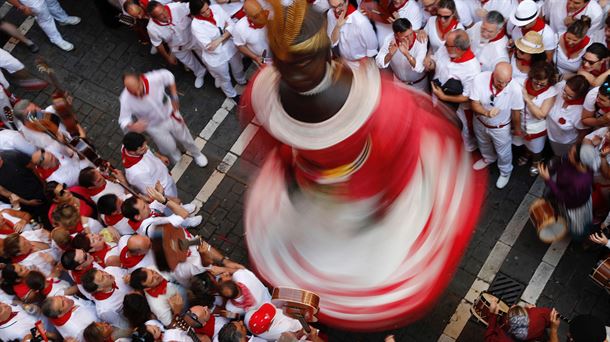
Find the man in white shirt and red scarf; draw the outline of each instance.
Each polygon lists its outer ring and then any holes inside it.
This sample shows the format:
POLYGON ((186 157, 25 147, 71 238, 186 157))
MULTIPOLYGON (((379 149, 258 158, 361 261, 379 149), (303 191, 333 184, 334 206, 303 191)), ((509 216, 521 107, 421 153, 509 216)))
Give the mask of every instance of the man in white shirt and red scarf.
POLYGON ((92 269, 86 272, 82 278, 82 284, 84 289, 90 293, 95 304, 95 307, 98 317, 116 327, 127 329, 131 326, 121 313, 125 295, 130 293, 134 290, 124 282, 123 278, 128 272, 120 267, 107 267, 103 270, 97 269, 92 269))
POLYGON ((548 61, 552 61, 556 49, 558 45, 558 38, 557 33, 550 25, 546 24, 537 4, 531 0, 523 0, 510 15, 510 22, 514 25, 512 30, 510 33, 512 40, 515 41, 531 31, 537 32, 542 36, 542 40, 548 61))
POLYGON ((171 65, 176 65, 178 59, 196 75, 195 87, 199 88, 203 87, 206 70, 199 58, 200 51, 192 37, 191 32, 191 19, 188 4, 180 2, 175 2, 164 5, 157 1, 150 1, 146 9, 151 19, 148 23, 147 30, 152 44, 163 58, 171 65), (164 43, 168 45, 170 51, 165 50, 164 43))
POLYGON ((168 156, 173 163, 180 161, 181 153, 177 146, 179 142, 191 155, 198 166, 203 167, 207 166, 207 159, 201 152, 195 143, 183 118, 180 113, 178 93, 174 76, 171 72, 165 69, 160 69, 143 74, 133 73, 126 73, 123 78, 125 88, 120 96, 120 115, 118 121, 121 128, 125 131, 141 133, 146 132, 151 136, 161 153, 168 156), (169 95, 165 92, 169 88, 169 95))
POLYGON ((79 172, 79 185, 85 188, 87 193, 94 202, 97 203, 99 198, 107 194, 113 194, 119 197, 124 198, 128 197, 129 195, 128 191, 116 182, 120 182, 123 184, 128 184, 122 171, 116 169, 112 169, 112 176, 116 181, 112 181, 108 179, 100 172, 98 168, 92 167, 86 167, 79 172))
POLYGON ((327 32, 331 40, 333 48, 337 46, 341 57, 352 65, 356 66, 360 60, 377 55, 378 41, 375 32, 369 20, 351 4, 346 0, 330 0, 329 4, 331 8, 327 13, 327 32))
POLYGON ((508 39, 506 35, 505 20, 501 13, 494 11, 490 11, 484 20, 477 23, 467 30, 471 42, 471 46, 475 55, 481 64, 481 71, 489 71, 493 70, 496 64, 500 62, 509 62, 508 48, 508 39))
POLYGON ((169 303, 169 299, 176 294, 182 296, 185 303, 187 302, 186 294, 183 288, 176 284, 169 282, 159 272, 152 268, 138 268, 132 272, 129 278, 129 284, 133 289, 143 291, 152 311, 163 325, 168 326, 172 323, 173 314, 169 303))
POLYGON ((243 7, 246 17, 240 19, 234 26, 232 34, 234 43, 239 51, 244 55, 248 57, 260 67, 270 58, 270 50, 267 41, 267 32, 266 25, 268 20, 269 10, 263 9, 257 0, 246 0, 243 7))
POLYGON ((196 305, 189 308, 183 316, 184 321, 194 330, 197 335, 203 335, 209 337, 210 340, 214 341, 218 341, 218 334, 223 327, 230 322, 227 318, 217 315, 212 314, 212 313, 208 307, 200 305, 196 305))
POLYGON ((482 157, 472 166, 476 170, 481 170, 497 160, 500 175, 496 183, 497 188, 502 189, 507 185, 513 168, 512 163, 512 146, 511 123, 513 119, 520 117, 520 111, 524 108, 524 104, 521 86, 512 77, 512 66, 506 62, 500 62, 495 68, 493 72, 488 71, 475 76, 474 85, 470 97, 472 101, 472 108, 475 113, 474 130, 482 157))
POLYGON ((19 306, 14 306, 4 302, 0 302, 0 338, 4 341, 18 340, 21 341, 26 335, 30 334, 30 329, 34 328, 37 321, 36 317, 27 313, 19 306))
POLYGON ((202 58, 210 73, 214 77, 217 84, 222 90, 227 97, 239 102, 239 98, 235 89, 232 85, 230 71, 239 85, 246 85, 246 81, 242 59, 242 55, 238 51, 231 38, 234 27, 233 21, 227 13, 218 5, 211 5, 209 0, 191 0, 189 4, 190 8, 190 12, 193 18, 191 25, 193 37, 198 43, 202 51, 202 58))
POLYGON ((74 297, 62 296, 53 296, 47 298, 43 303, 41 307, 42 312, 50 321, 55 327, 64 339, 73 338, 80 342, 84 342, 83 332, 88 325, 98 320, 94 303, 74 297))
POLYGON ((250 271, 246 269, 238 269, 232 273, 232 278, 224 277, 219 285, 219 294, 228 300, 226 305, 226 309, 231 312, 240 313, 244 313, 257 308, 265 302, 270 302, 271 298, 269 291, 255 275, 250 271))
POLYGON ((116 242, 111 245, 106 242, 103 237, 99 234, 84 232, 82 232, 75 235, 72 240, 72 246, 77 249, 81 249, 89 254, 93 257, 94 261, 103 267, 112 266, 120 266, 119 253, 116 246, 116 242))
POLYGON ((121 236, 133 234, 133 230, 129 224, 128 219, 123 216, 121 212, 121 207, 124 200, 113 194, 107 194, 101 197, 100 197, 97 203, 101 221, 106 225, 115 227, 121 236))
POLYGON ((462 137, 467 151, 471 152, 477 149, 476 143, 472 129, 472 124, 473 120, 469 97, 473 84, 473 79, 481 70, 480 64, 470 47, 470 42, 467 33, 462 30, 454 30, 447 34, 445 45, 438 50, 433 57, 433 67, 435 70, 435 77, 442 86, 449 80, 456 80, 460 82, 463 90, 461 94, 453 95, 446 94, 441 87, 433 82, 431 85, 433 94, 441 101, 458 104, 457 114, 462 124, 462 137))

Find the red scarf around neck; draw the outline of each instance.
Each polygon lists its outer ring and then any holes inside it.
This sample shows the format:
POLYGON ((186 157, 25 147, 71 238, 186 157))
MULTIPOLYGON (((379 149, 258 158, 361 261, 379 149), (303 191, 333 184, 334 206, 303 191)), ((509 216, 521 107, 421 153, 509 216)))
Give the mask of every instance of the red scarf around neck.
POLYGON ((123 146, 121 150, 122 162, 125 168, 129 168, 136 164, 140 161, 142 160, 143 156, 136 156, 129 153, 123 146))
POLYGON ((458 21, 455 17, 453 17, 447 27, 443 28, 441 24, 441 20, 440 17, 437 17, 436 20, 437 31, 441 40, 445 40, 445 35, 449 32, 456 28, 459 22, 458 21))
POLYGON ((499 33, 492 39, 491 38, 490 42, 494 42, 499 40, 505 37, 506 35, 506 30, 505 26, 503 26, 499 33))
POLYGON ((97 187, 91 188, 86 188, 86 191, 89 196, 94 196, 100 193, 105 190, 107 183, 105 180, 102 185, 97 187))
POLYGON ((124 217, 121 213, 117 213, 119 214, 105 215, 103 216, 103 220, 106 225, 113 226, 123 219, 124 217))
POLYGON ((18 313, 19 312, 15 312, 11 311, 11 312, 7 319, 4 320, 0 322, 0 326, 1 326, 7 323, 13 319, 18 313))
POLYGON ((131 255, 129 252, 127 247, 124 247, 121 251, 119 256, 122 268, 128 268, 126 269, 132 268, 138 264, 139 264, 141 260, 145 257, 145 254, 141 255, 131 255))
POLYGON ((0 229, 0 234, 6 235, 14 233, 14 223, 11 221, 5 218, 2 226, 0 229))
MULTIPOLYGON (((345 18, 347 19, 352 13, 356 11, 356 9, 353 5, 349 4, 348 5, 346 9, 347 13, 346 11, 345 18)), ((339 15, 337 15, 333 10, 333 14, 334 14, 336 19, 340 18, 339 17, 339 15)))
POLYGON ((16 256, 12 258, 12 262, 14 263, 18 263, 26 259, 32 252, 33 247, 30 246, 30 249, 26 252, 22 254, 16 256))
POLYGON ((113 294, 115 289, 118 289, 118 285, 117 287, 116 283, 115 281, 112 285, 111 291, 107 292, 102 292, 98 291, 94 293, 93 292, 93 297, 97 300, 104 300, 110 298, 113 294))
POLYGON ((528 78, 525 83, 525 87, 528 94, 532 96, 536 97, 548 90, 550 87, 550 85, 548 84, 544 87, 538 90, 536 90, 533 88, 533 84, 531 80, 528 78))
POLYGON ((566 38, 566 34, 565 33, 561 36, 563 41, 566 54, 566 56, 569 60, 569 58, 583 49, 588 45, 590 41, 590 37, 586 36, 582 39, 578 43, 571 47, 567 44, 566 38))
POLYGON ((540 32, 545 28, 546 24, 545 22, 539 15, 536 20, 533 26, 529 28, 521 27, 522 35, 525 36, 528 32, 532 31, 541 33, 540 32))
POLYGON ((211 314, 209 319, 203 327, 197 328, 194 329, 195 333, 207 336, 211 339, 214 337, 215 320, 215 316, 211 314))
POLYGON ((217 26, 217 23, 214 17, 212 10, 210 8, 210 15, 207 17, 205 17, 200 14, 193 16, 193 18, 199 20, 206 21, 210 23, 215 26, 217 26))
POLYGON ((464 52, 464 53, 461 57, 455 58, 451 58, 451 62, 458 63, 463 63, 471 60, 475 58, 475 56, 471 49, 469 48, 468 50, 464 52))
POLYGON ((68 312, 56 318, 50 318, 51 323, 57 327, 59 326, 63 326, 71 317, 72 313, 75 309, 77 307, 73 306, 68 312))
POLYGON ((571 14, 569 12, 568 6, 568 2, 566 2, 566 14, 574 19, 576 19, 575 17, 579 14, 583 12, 587 7, 589 3, 590 2, 586 2, 584 6, 578 10, 571 14))
POLYGON ((168 26, 173 25, 173 20, 171 11, 169 7, 170 6, 165 5, 164 8, 167 12, 167 14, 169 18, 169 22, 167 23, 163 23, 153 18, 151 18, 153 22, 160 26, 168 26))
POLYGON ((81 282, 81 277, 88 271, 93 268, 93 263, 91 263, 86 269, 80 270, 74 270, 70 271, 71 275, 73 279, 76 284, 80 284, 81 282))
POLYGON ((602 74, 606 72, 607 70, 607 64, 608 63, 604 62, 599 70, 593 70, 590 72, 592 75, 597 77, 602 74))
POLYGON ((45 180, 53 174, 60 167, 61 163, 58 163, 58 165, 52 168, 43 168, 37 165, 34 169, 35 173, 42 179, 45 180))
POLYGON ((568 100, 564 100, 564 104, 567 106, 576 105, 581 105, 584 103, 585 99, 585 97, 583 97, 581 98, 568 100))
POLYGON ((107 253, 111 248, 107 243, 104 243, 104 247, 100 250, 95 252, 90 253, 93 257, 95 261, 103 267, 105 267, 106 266, 104 260, 107 253))
POLYGON ((490 91, 494 97, 497 97, 499 93, 501 93, 504 88, 499 90, 495 88, 494 84, 493 86, 494 78, 493 74, 492 72, 490 79, 489 87, 490 91))
POLYGON ((147 293, 151 296, 156 298, 161 295, 164 295, 167 291, 168 281, 164 279, 163 280, 160 284, 153 288, 149 288, 145 289, 146 293, 147 293))

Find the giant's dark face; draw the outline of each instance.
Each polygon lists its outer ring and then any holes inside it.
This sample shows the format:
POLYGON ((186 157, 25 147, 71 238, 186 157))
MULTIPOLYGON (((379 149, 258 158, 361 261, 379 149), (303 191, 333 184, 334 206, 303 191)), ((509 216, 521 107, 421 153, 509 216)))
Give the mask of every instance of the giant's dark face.
POLYGON ((289 59, 285 60, 275 59, 273 63, 281 75, 281 79, 284 84, 296 92, 304 92, 315 88, 321 81, 325 75, 326 65, 330 60, 330 51, 322 50, 312 54, 292 54, 289 59))

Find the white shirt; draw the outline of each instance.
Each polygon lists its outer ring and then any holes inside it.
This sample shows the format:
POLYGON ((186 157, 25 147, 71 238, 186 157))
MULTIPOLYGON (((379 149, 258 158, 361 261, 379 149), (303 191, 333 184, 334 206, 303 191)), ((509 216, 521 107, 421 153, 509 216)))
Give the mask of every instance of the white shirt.
POLYGON ((10 306, 12 311, 17 313, 17 315, 7 322, 0 326, 0 339, 7 341, 13 340, 15 339, 21 341, 25 335, 30 334, 30 329, 34 327, 36 322, 39 321, 37 317, 30 315, 20 307, 11 305, 9 302, 5 302, 10 306))
MULTIPOLYGON (((246 286, 251 293, 256 302, 252 307, 248 308, 248 310, 254 310, 258 308, 263 304, 271 301, 271 296, 268 289, 264 285, 251 271, 245 269, 241 269, 233 273, 232 280, 236 282, 241 283, 246 286)), ((245 312, 243 308, 235 306, 231 301, 228 301, 226 305, 226 309, 231 312, 239 313, 243 313, 245 312)), ((238 302, 241 298, 236 298, 238 302)))
POLYGON ((0 130, 0 150, 5 151, 12 150, 16 150, 20 152, 24 153, 30 156, 36 151, 36 147, 31 144, 23 135, 20 131, 17 131, 8 129, 0 130))
POLYGON ((132 292, 134 290, 123 281, 123 276, 127 274, 127 271, 119 267, 115 267, 109 266, 104 269, 104 271, 114 276, 116 284, 118 288, 114 290, 111 296, 105 299, 97 299, 92 296, 97 314, 101 320, 105 321, 116 327, 128 329, 130 326, 127 320, 122 314, 123 302, 124 296, 132 292))
POLYGON ((161 45, 164 41, 173 50, 186 49, 191 48, 191 29, 190 31, 191 21, 189 3, 175 2, 166 5, 170 12, 171 23, 167 25, 159 24, 152 19, 148 21, 147 29, 152 45, 157 46, 161 45))
POLYGON ((269 329, 263 333, 256 336, 264 339, 268 341, 274 341, 278 340, 283 332, 296 332, 302 329, 302 326, 298 320, 289 317, 283 314, 282 310, 276 308, 276 312, 269 329))
POLYGON ((562 109, 564 102, 563 96, 562 96, 565 85, 565 80, 555 85, 558 95, 554 104, 547 117, 547 132, 550 140, 558 143, 565 144, 573 143, 578 137, 578 129, 583 129, 587 128, 581 122, 582 105, 572 105, 562 109))
POLYGON ((476 16, 476 11, 481 8, 488 12, 493 11, 497 11, 503 15, 506 20, 508 20, 508 17, 511 13, 518 5, 518 0, 490 0, 482 6, 479 0, 473 0, 475 3, 474 7, 475 13, 474 18, 475 22, 481 21, 483 19, 477 15, 476 16))
MULTIPOLYGON (((440 47, 444 46, 445 40, 441 39, 438 31, 437 30, 437 26, 436 22, 437 16, 433 16, 428 19, 426 26, 425 24, 424 30, 427 34, 430 45, 430 49, 433 54, 437 52, 440 47)), ((464 29, 463 25, 459 22, 451 31, 459 29, 464 29)))
MULTIPOLYGON (((543 44, 545 51, 550 51, 555 50, 558 46, 558 36, 556 32, 546 23, 545 26, 542 30, 538 32, 542 35, 543 44)), ((514 26, 511 32, 511 36, 514 42, 515 41, 523 36, 522 32, 521 27, 514 26)))
POLYGON ((394 35, 389 35, 385 40, 376 58, 377 65, 381 68, 391 67, 394 74, 397 78, 404 82, 413 82, 421 79, 425 75, 424 70, 423 61, 427 53, 427 48, 426 43, 421 43, 416 38, 409 52, 411 55, 416 60, 415 67, 412 67, 404 54, 398 49, 387 64, 385 63, 385 59, 388 53, 391 42, 395 41, 394 35))
MULTIPOLYGON (((523 131, 528 134, 533 134, 542 132, 546 130, 546 118, 542 119, 539 119, 533 116, 526 104, 523 111, 521 115, 521 122, 523 131)), ((557 96, 557 90, 553 85, 545 91, 532 99, 532 101, 536 106, 541 107, 544 101, 550 98, 557 96)))
POLYGON ((576 73, 580 67, 582 58, 586 52, 587 47, 593 43, 591 39, 588 44, 578 53, 571 58, 567 57, 564 51, 561 47, 557 48, 556 52, 556 56, 555 58, 557 63, 557 67, 560 73, 560 74, 571 73, 576 73))
POLYGON ((516 64, 516 59, 514 53, 510 60, 513 72, 512 79, 517 81, 521 86, 524 86, 525 82, 528 77, 528 74, 523 72, 519 70, 516 64))
POLYGON ((143 220, 140 225, 136 232, 136 234, 147 236, 151 238, 155 236, 155 227, 160 226, 166 224, 170 224, 177 229, 185 229, 181 227, 181 226, 185 219, 180 216, 175 214, 168 216, 151 216, 143 220))
MULTIPOLYGON (((332 43, 333 47, 338 46, 342 57, 349 61, 356 61, 366 57, 374 57, 377 53, 378 44, 375 32, 368 18, 358 11, 355 11, 347 17, 345 24, 340 29, 340 33, 338 41, 332 43)), ((327 13, 327 33, 330 38, 338 20, 330 9, 327 13)))
MULTIPOLYGON (((122 236, 125 235, 129 235, 134 234, 134 232, 130 225, 128 223, 128 219, 124 217, 122 217, 118 222, 114 223, 113 227, 117 229, 117 230, 122 236)), ((101 214, 101 218, 108 226, 108 223, 105 218, 105 215, 101 214)))
POLYGON ((424 24, 423 17, 423 12, 424 12, 422 8, 418 2, 414 0, 407 0, 405 4, 397 11, 399 18, 404 18, 408 19, 412 26, 413 30, 418 30, 422 28, 424 24))
POLYGON ((512 80, 497 94, 493 85, 490 87, 491 78, 493 73, 490 71, 480 73, 474 79, 470 100, 477 101, 487 110, 493 108, 497 108, 501 111, 493 118, 482 115, 477 115, 477 119, 486 125, 495 126, 503 125, 511 122, 511 110, 521 110, 524 106, 521 87, 516 81, 512 80), (492 94, 495 94, 493 102, 491 99, 492 94))
POLYGON ((149 150, 148 150, 138 162, 125 170, 125 176, 128 182, 133 186, 141 193, 146 194, 148 187, 154 187, 157 181, 159 181, 165 190, 166 195, 170 196, 177 197, 177 188, 175 182, 169 173, 167 166, 149 150))
MULTIPOLYGON (((135 270, 141 267, 151 268, 157 270, 155 258, 152 249, 149 249, 145 255, 139 262, 139 263, 130 268, 126 268, 127 272, 131 273, 135 270)), ((127 249, 127 243, 130 236, 128 235, 120 237, 117 247, 119 254, 125 249, 127 249)))
POLYGON ((58 331, 64 339, 71 337, 75 338, 78 342, 84 342, 83 332, 88 325, 99 320, 95 310, 95 305, 91 302, 74 297, 69 297, 73 300, 76 307, 72 312, 70 319, 64 324, 60 326, 55 326, 58 331))
POLYGON ((145 325, 153 325, 159 328, 163 334, 161 341, 164 342, 174 342, 191 341, 191 339, 188 335, 186 331, 179 329, 165 329, 162 323, 156 320, 150 320, 145 322, 145 325))
POLYGON ((481 28, 482 22, 478 22, 468 29, 467 32, 469 36, 471 44, 471 48, 481 64, 481 71, 493 71, 497 63, 502 62, 509 62, 509 57, 507 48, 508 44, 508 38, 505 36, 496 41, 482 41, 481 36, 481 28))
POLYGON ((434 55, 435 65, 436 63, 435 77, 443 84, 452 78, 456 79, 461 81, 463 88, 463 95, 469 97, 473 84, 474 77, 481 72, 480 64, 476 57, 468 61, 460 63, 452 62, 446 49, 443 45, 434 55))
POLYGON ((120 115, 118 121, 121 128, 126 131, 128 125, 134 123, 134 118, 146 120, 149 126, 155 126, 159 125, 167 120, 171 120, 171 115, 173 108, 170 100, 166 93, 166 88, 175 83, 174 75, 169 71, 165 69, 159 69, 146 73, 143 75, 148 82, 148 91, 143 97, 137 97, 133 95, 125 89, 123 91, 120 96, 120 115))
POLYGON ((204 267, 202 264, 201 257, 198 251, 198 246, 189 246, 189 253, 186 260, 177 264, 175 268, 172 272, 175 279, 179 284, 186 288, 189 288, 193 277, 198 274, 202 273, 211 267, 204 267))
POLYGON ((241 46, 245 46, 257 56, 262 56, 265 50, 267 58, 271 56, 271 51, 268 44, 267 37, 267 26, 259 29, 250 27, 250 25, 247 17, 244 17, 237 22, 234 27, 232 32, 234 44, 238 47, 241 46))
POLYGON ((122 200, 124 200, 131 195, 120 185, 109 180, 105 179, 106 184, 103 190, 98 193, 89 197, 96 203, 101 197, 107 194, 113 194, 122 200))
MULTIPOLYGON (((561 34, 567 30, 564 20, 567 16, 567 0, 546 0, 545 3, 544 13, 546 18, 553 30, 559 34, 561 34)), ((603 31, 604 27, 603 18, 604 20, 603 11, 597 1, 589 1, 584 10, 580 11, 575 17, 575 19, 579 19, 584 15, 588 16, 591 20, 591 26, 588 32, 592 35, 599 31, 603 31)))
MULTIPOLYGON (((454 0, 460 23, 465 27, 469 27, 476 21, 475 18, 476 17, 475 10, 478 5, 474 0, 454 0)), ((430 13, 424 10, 420 2, 418 2, 422 8, 423 19, 423 23, 427 23, 430 17, 431 17, 430 13)))
POLYGON ((594 116, 597 118, 603 115, 603 114, 597 111, 596 108, 596 104, 597 96, 599 92, 599 86, 591 89, 587 94, 585 98, 585 102, 583 104, 583 109, 594 113, 594 116))
POLYGON ((232 34, 234 26, 233 22, 228 14, 218 5, 210 5, 209 7, 216 23, 215 25, 208 21, 194 18, 191 24, 191 31, 194 38, 198 43, 202 51, 202 58, 205 63, 212 67, 216 67, 226 63, 238 52, 232 39, 228 39, 212 51, 208 51, 207 46, 214 40, 220 37, 225 30, 232 34))
POLYGON ((169 282, 168 281, 167 288, 165 294, 161 294, 156 297, 152 296, 145 290, 144 292, 147 300, 152 311, 160 322, 161 322, 166 326, 170 325, 173 317, 170 306, 168 301, 174 294, 178 293, 186 299, 183 293, 184 291, 179 288, 179 285, 169 282))

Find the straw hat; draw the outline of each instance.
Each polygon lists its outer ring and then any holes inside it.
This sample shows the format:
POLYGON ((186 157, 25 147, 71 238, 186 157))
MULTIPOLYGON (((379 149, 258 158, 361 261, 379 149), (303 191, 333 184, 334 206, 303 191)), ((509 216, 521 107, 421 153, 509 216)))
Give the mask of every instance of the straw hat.
POLYGON ((524 0, 514 9, 510 15, 510 20, 515 26, 520 27, 524 26, 534 21, 538 16, 539 11, 538 6, 534 1, 530 0, 524 0))
POLYGON ((544 48, 542 35, 534 31, 529 31, 526 35, 521 37, 515 41, 515 46, 520 50, 526 53, 531 54, 538 54, 544 52, 545 50, 544 48))

